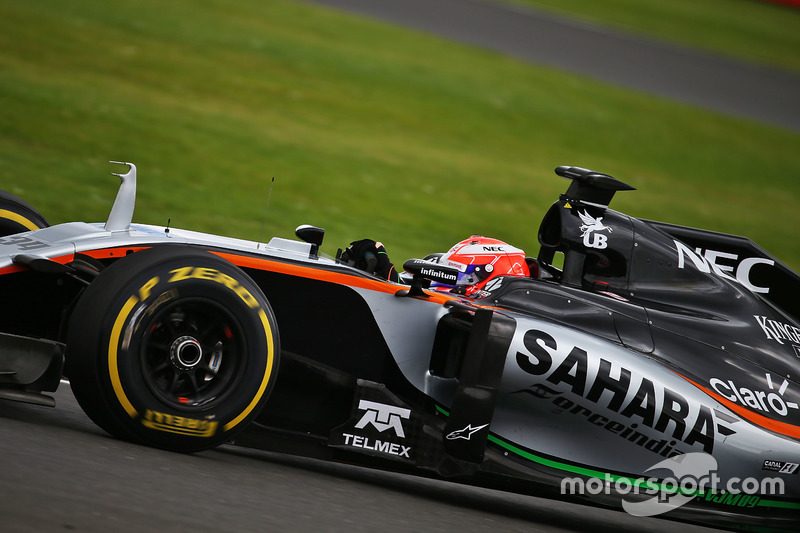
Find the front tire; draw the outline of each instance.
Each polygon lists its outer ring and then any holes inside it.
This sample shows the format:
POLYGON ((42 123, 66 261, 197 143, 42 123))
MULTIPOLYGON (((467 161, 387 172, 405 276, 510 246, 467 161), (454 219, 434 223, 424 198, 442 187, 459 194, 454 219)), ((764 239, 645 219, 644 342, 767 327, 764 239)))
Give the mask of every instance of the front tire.
POLYGON ((19 198, 4 191, 0 191, 0 237, 43 228, 50 226, 42 214, 30 205, 19 198))
POLYGON ((257 285, 239 268, 213 254, 179 246, 145 249, 107 267, 80 297, 72 313, 67 332, 67 373, 77 400, 89 417, 103 429, 120 438, 173 451, 190 452, 211 448, 233 438, 264 406, 277 376, 279 343, 275 318, 267 300, 257 285))

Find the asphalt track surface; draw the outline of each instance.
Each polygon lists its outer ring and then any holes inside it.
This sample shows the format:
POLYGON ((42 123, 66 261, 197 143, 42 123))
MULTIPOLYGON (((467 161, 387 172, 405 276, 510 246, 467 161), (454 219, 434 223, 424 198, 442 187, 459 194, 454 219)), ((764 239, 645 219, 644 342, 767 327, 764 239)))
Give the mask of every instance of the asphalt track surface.
POLYGON ((650 39, 643 36, 622 33, 523 7, 513 6, 490 0, 304 0, 357 13, 461 42, 486 48, 526 61, 575 73, 711 110, 800 131, 800 74, 732 59, 650 39))
POLYGON ((11 533, 76 531, 81 532, 325 532, 377 532, 502 533, 525 532, 614 531, 618 533, 662 532, 701 533, 710 529, 650 518, 642 519, 618 512, 418 478, 228 446, 192 455, 167 452, 116 440, 95 426, 78 406, 67 383, 57 391, 55 409, 0 400, 0 532, 11 533))

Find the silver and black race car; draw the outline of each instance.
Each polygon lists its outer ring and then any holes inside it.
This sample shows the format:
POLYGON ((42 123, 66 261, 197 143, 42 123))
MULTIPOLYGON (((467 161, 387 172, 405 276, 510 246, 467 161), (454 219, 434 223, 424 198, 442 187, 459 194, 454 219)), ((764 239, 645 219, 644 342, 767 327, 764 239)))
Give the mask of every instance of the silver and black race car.
POLYGON ((50 226, 33 207, 6 193, 0 201, 0 398, 53 406, 52 392, 66 375, 81 407, 96 424, 116 437, 169 450, 193 452, 228 443, 357 464, 622 510, 638 516, 655 516, 733 529, 798 530, 800 515, 800 277, 746 238, 633 218, 607 208, 615 193, 633 188, 605 174, 576 167, 559 167, 555 173, 571 181, 567 190, 548 210, 539 229, 540 252, 528 259, 531 275, 502 277, 472 296, 430 289, 430 283, 450 283, 459 273, 450 265, 423 259, 404 263, 406 284, 386 281, 320 252, 325 230, 310 225, 297 228, 298 240, 275 238, 264 244, 177 229, 132 223, 136 190, 136 167, 127 162, 118 195, 105 224, 76 222, 50 226))

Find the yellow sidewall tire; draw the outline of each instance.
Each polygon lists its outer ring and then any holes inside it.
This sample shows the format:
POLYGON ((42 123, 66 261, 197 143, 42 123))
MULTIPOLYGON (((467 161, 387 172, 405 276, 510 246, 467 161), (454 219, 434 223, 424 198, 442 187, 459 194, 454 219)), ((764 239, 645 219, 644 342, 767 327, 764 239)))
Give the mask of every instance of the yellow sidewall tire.
POLYGON ((34 208, 19 198, 4 191, 0 191, 0 237, 43 228, 50 226, 47 220, 34 208))
POLYGON ((74 309, 67 330, 67 372, 76 398, 92 420, 115 436, 161 448, 187 452, 210 448, 231 439, 255 417, 266 402, 278 373, 279 341, 274 314, 261 290, 242 270, 215 255, 185 246, 169 246, 140 251, 110 266, 83 292, 74 309))

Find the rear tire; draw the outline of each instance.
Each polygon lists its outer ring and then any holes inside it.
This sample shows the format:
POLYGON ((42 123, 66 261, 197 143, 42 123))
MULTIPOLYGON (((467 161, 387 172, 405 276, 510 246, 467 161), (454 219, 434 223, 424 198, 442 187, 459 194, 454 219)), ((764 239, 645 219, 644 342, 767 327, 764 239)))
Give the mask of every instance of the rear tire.
POLYGON ((0 191, 0 237, 47 227, 50 225, 42 215, 33 207, 19 198, 4 191, 0 191))
POLYGON ((67 370, 75 397, 88 416, 103 429, 119 438, 174 451, 191 452, 211 448, 233 438, 264 406, 277 376, 279 352, 277 325, 270 305, 258 286, 239 268, 213 254, 181 246, 153 248, 136 253, 107 267, 79 298, 70 319, 67 332, 67 370))

